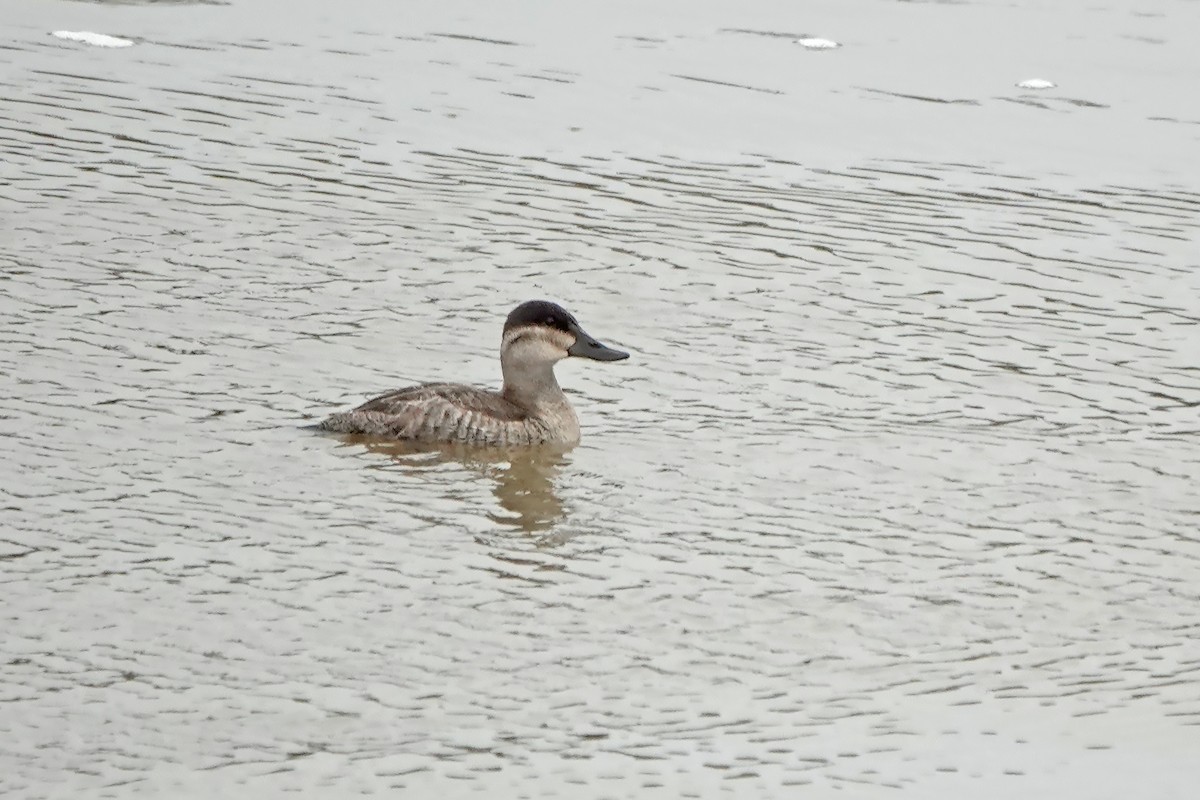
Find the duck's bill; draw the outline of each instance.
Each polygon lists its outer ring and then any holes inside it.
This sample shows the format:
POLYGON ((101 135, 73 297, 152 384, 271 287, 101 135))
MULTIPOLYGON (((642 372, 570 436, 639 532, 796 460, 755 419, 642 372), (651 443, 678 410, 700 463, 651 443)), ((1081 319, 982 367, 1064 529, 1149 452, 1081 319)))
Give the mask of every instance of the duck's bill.
POLYGON ((572 356, 601 361, 615 361, 629 358, 629 353, 607 346, 590 336, 581 329, 577 328, 574 332, 576 336, 576 342, 566 351, 572 356))

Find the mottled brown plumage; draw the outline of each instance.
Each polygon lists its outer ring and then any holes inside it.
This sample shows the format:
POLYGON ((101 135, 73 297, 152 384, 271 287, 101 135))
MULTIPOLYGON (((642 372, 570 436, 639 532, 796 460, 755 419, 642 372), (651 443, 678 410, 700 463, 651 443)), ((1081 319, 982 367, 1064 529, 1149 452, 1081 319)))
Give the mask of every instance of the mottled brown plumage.
POLYGON ((578 418, 554 377, 553 364, 571 355, 600 360, 620 360, 629 354, 606 347, 586 334, 571 315, 555 304, 537 300, 516 307, 507 320, 500 353, 505 385, 500 392, 458 384, 434 383, 401 389, 375 398, 353 410, 332 415, 317 426, 326 431, 367 435, 400 440, 488 445, 572 444, 579 439, 578 418))
POLYGON ((401 439, 498 445, 525 444, 543 440, 545 432, 529 412, 504 398, 501 393, 475 387, 445 383, 404 388, 375 398, 352 411, 333 415, 320 424, 324 430, 401 439))

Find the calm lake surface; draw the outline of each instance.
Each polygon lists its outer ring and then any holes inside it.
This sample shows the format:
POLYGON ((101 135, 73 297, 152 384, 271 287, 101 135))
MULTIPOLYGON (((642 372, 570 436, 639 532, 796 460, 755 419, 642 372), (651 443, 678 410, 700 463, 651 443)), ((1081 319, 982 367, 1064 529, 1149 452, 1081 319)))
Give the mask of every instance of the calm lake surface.
POLYGON ((1200 775, 1200 53, 1200 2, 1082 2, 544 3, 90 2, 0 0, 0 443, 0 793, 6 798, 244 797, 579 798, 1193 798, 1200 775), (497 385, 500 324, 518 301, 561 300, 593 335, 634 355, 620 364, 564 363, 558 371, 582 418, 583 443, 569 451, 414 453, 393 445, 314 435, 300 427, 384 390, 428 379, 497 385), (50 35, 56 31, 104 33, 132 44, 105 48, 50 35))

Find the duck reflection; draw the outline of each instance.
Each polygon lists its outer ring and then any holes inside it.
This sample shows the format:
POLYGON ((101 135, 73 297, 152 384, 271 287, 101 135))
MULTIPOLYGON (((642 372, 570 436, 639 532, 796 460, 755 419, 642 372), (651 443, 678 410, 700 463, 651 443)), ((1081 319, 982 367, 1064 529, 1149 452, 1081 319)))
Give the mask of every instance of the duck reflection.
POLYGON ((370 452, 385 455, 405 470, 425 470, 449 464, 461 466, 495 481, 493 491, 501 510, 489 512, 488 517, 499 524, 529 533, 548 531, 566 518, 565 508, 556 491, 555 482, 567 460, 568 447, 549 445, 514 448, 490 448, 421 444, 409 442, 368 440, 357 437, 345 437, 347 443, 361 444, 370 452))

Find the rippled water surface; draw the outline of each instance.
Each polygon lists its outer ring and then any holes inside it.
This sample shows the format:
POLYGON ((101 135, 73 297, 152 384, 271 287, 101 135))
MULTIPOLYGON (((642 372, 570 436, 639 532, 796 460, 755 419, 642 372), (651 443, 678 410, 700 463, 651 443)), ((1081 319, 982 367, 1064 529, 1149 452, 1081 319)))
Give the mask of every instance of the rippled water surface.
POLYGON ((845 3, 479 4, 230 3, 5 3, 0 43, 0 426, 5 456, 0 471, 0 793, 7 797, 318 797, 1191 798, 1200 779, 1200 194, 1195 3, 845 3), (499 325, 514 303, 537 296, 563 301, 598 338, 635 353, 629 362, 559 366, 582 420, 584 442, 572 451, 419 452, 394 444, 316 436, 300 426, 385 389, 427 379, 497 384, 499 325), (134 43, 119 49, 51 36, 54 31, 105 33, 134 43), (796 42, 820 36, 842 46, 816 51, 796 42))

